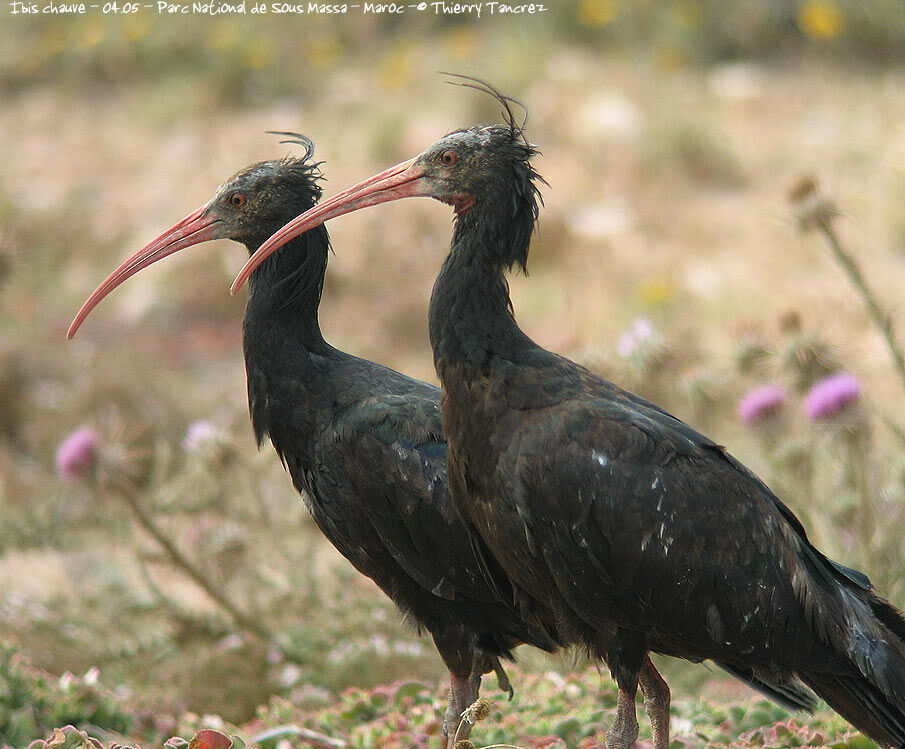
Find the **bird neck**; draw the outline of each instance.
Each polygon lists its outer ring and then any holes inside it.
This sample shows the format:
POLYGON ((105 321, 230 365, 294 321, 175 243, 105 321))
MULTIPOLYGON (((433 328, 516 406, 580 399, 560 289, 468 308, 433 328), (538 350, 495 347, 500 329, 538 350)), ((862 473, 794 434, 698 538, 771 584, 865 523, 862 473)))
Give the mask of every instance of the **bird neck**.
POLYGON ((258 446, 269 436, 275 448, 288 467, 298 487, 303 488, 303 475, 311 463, 315 435, 322 426, 325 404, 334 403, 332 372, 344 356, 323 340, 318 321, 318 311, 330 243, 326 231, 312 230, 286 244, 265 261, 250 278, 249 293, 243 325, 243 344, 250 415, 258 446))
POLYGON ((516 213, 515 220, 505 222, 481 215, 476 206, 457 218, 451 250, 443 265, 432 292, 429 314, 429 327, 435 362, 441 377, 440 362, 463 364, 478 369, 489 367, 493 358, 498 357, 515 360, 525 351, 538 349, 536 345, 524 334, 515 322, 508 284, 504 274, 505 269, 514 262, 523 265, 535 218, 531 211, 516 213))
POLYGON ((329 239, 325 227, 318 227, 287 243, 264 261, 250 278, 244 325, 246 339, 252 332, 258 340, 273 340, 276 334, 284 344, 322 354, 330 348, 324 340, 319 325, 318 313, 323 287, 329 249, 329 239))

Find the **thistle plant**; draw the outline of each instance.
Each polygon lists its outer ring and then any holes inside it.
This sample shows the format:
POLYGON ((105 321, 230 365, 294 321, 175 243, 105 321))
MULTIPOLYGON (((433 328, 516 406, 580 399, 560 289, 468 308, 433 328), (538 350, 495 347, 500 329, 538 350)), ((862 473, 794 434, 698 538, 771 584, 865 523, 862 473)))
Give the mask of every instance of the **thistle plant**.
POLYGON ((834 201, 819 190, 816 179, 807 175, 797 180, 789 190, 789 200, 793 205, 800 230, 804 233, 816 230, 824 237, 833 257, 845 273, 856 290, 872 322, 883 338, 889 351, 895 371, 905 387, 905 357, 896 339, 890 317, 868 285, 852 253, 843 246, 832 223, 839 213, 834 201))
MULTIPOLYGON (((123 418, 115 413, 107 418, 107 428, 104 433, 89 427, 83 427, 70 434, 58 447, 55 458, 57 471, 62 478, 69 481, 80 480, 92 484, 107 497, 126 506, 144 531, 155 540, 172 564, 195 583, 216 603, 222 608, 239 627, 268 642, 274 638, 267 629, 237 605, 206 571, 181 550, 148 508, 149 496, 142 490, 150 474, 150 449, 141 443, 146 440, 141 428, 129 428, 123 418)), ((200 444, 208 440, 203 440, 196 434, 193 439, 200 444)))
POLYGON ((97 457, 97 452, 101 439, 97 431, 89 427, 83 427, 71 433, 59 446, 55 455, 55 467, 57 472, 64 480, 71 481, 77 480, 86 476, 94 470, 97 457))
POLYGON ((808 390, 803 405, 808 418, 814 422, 823 420, 838 414, 851 404, 857 402, 861 388, 859 381, 853 375, 846 373, 836 373, 818 381, 808 390))
MULTIPOLYGON (((855 538, 863 563, 872 568, 878 566, 877 549, 881 542, 879 487, 874 479, 871 432, 869 421, 863 409, 857 408, 861 387, 859 381, 853 376, 837 370, 811 385, 805 398, 804 407, 809 419, 815 423, 831 424, 846 456, 842 463, 845 483, 854 499, 855 538)), ((834 226, 834 221, 839 214, 835 202, 820 190, 815 178, 806 176, 797 180, 788 192, 800 230, 804 233, 815 231, 824 238, 831 255, 845 273, 860 299, 870 320, 886 344, 894 371, 905 387, 905 356, 896 338, 890 316, 868 284, 853 254, 843 244, 834 226)), ((886 422, 893 434, 903 437, 902 426, 887 418, 886 422)))
POLYGON ((780 386, 773 384, 765 384, 750 390, 738 403, 737 412, 739 419, 743 422, 750 425, 765 421, 776 415, 787 399, 786 391, 780 386))

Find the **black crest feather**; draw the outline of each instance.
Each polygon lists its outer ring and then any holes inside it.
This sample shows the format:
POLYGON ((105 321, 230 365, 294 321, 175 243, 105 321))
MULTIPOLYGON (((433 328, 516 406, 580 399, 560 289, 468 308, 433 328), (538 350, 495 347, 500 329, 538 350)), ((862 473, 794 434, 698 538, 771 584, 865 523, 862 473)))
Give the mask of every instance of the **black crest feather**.
POLYGON ((528 109, 523 103, 512 97, 503 94, 487 82, 477 78, 461 74, 441 71, 441 74, 460 79, 462 81, 446 81, 451 85, 455 85, 470 88, 485 94, 499 102, 502 108, 501 114, 511 134, 513 141, 522 140, 525 145, 532 149, 525 136, 524 131, 528 121, 528 109), (517 123, 512 107, 514 105, 521 109, 524 115, 520 124, 517 123))
POLYGON ((302 134, 289 131, 266 131, 267 134, 280 136, 284 136, 287 139, 279 141, 282 144, 297 144, 305 147, 305 151, 304 156, 300 157, 302 161, 307 161, 313 157, 315 148, 313 140, 302 134))
POLYGON ((324 161, 313 161, 315 146, 313 140, 302 134, 289 131, 266 131, 268 134, 282 136, 286 139, 280 141, 281 144, 301 145, 305 149, 303 155, 296 157, 287 156, 284 160, 284 165, 296 172, 302 172, 307 178, 313 191, 315 191, 315 199, 319 199, 323 190, 317 183, 325 179, 320 168, 324 161))

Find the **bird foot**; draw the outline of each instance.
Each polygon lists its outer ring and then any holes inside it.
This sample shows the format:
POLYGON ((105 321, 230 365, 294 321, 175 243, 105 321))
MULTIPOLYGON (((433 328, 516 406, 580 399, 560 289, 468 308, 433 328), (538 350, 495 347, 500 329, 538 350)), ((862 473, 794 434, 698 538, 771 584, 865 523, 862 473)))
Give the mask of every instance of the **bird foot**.
POLYGON ((499 689, 507 693, 509 702, 514 698, 514 690, 502 665, 497 657, 492 657, 491 660, 493 669, 496 675, 499 689))

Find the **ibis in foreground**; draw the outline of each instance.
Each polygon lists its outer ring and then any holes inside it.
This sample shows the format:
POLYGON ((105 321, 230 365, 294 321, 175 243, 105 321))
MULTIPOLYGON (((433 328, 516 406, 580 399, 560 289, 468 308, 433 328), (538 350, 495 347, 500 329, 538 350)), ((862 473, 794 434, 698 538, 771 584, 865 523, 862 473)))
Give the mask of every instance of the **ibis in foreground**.
POLYGON ((236 287, 275 248, 331 218, 357 209, 406 197, 428 196, 453 206, 456 215, 451 247, 431 293, 428 326, 436 369, 443 388, 442 412, 451 499, 476 542, 487 546, 512 588, 514 606, 528 614, 540 607, 554 613, 560 635, 605 661, 618 686, 617 714, 606 735, 609 749, 629 748, 638 735, 634 696, 640 685, 657 749, 669 746, 669 689, 646 665, 651 652, 698 662, 710 658, 738 674, 784 689, 803 682, 847 720, 883 746, 905 747, 905 618, 874 591, 867 576, 829 559, 812 544, 797 517, 762 481, 723 448, 656 405, 537 345, 516 325, 504 272, 525 265, 539 209, 538 174, 530 163, 537 152, 514 117, 511 99, 478 82, 470 84, 495 97, 503 107, 505 124, 472 127, 447 134, 415 157, 354 186, 296 218, 261 246, 237 278, 236 287))

